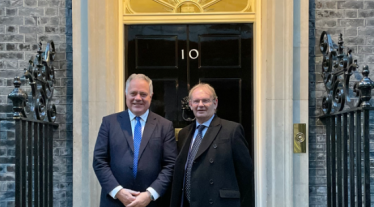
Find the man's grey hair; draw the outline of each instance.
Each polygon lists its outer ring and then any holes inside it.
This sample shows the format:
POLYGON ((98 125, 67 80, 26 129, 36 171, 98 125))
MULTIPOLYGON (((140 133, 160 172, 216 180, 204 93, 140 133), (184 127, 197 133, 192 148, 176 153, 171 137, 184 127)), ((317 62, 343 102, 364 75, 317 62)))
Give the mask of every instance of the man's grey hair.
POLYGON ((189 100, 191 100, 193 91, 197 89, 198 88, 203 88, 207 89, 211 92, 213 100, 216 100, 218 98, 215 91, 213 87, 206 83, 201 83, 197 84, 190 90, 189 95, 189 100))
POLYGON ((125 91, 126 95, 128 92, 129 85, 131 81, 132 80, 136 79, 140 79, 145 80, 149 85, 150 96, 151 95, 153 94, 153 89, 152 80, 147 76, 143 74, 137 74, 133 73, 135 74, 130 75, 127 80, 126 83, 126 87, 125 91))

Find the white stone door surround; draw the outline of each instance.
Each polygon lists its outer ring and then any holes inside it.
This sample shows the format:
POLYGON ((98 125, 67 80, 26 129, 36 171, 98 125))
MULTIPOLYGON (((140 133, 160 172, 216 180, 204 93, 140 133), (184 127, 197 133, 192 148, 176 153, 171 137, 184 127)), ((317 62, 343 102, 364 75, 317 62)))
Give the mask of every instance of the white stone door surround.
MULTIPOLYGON (((254 114, 255 132, 255 158, 256 206, 283 207, 298 206, 309 206, 308 185, 308 154, 293 154, 293 123, 308 123, 308 31, 309 1, 303 0, 255 0, 256 7, 255 38, 254 94, 255 106, 254 114)), ((122 0, 73 0, 73 9, 73 124, 73 207, 99 206, 100 188, 92 168, 92 161, 93 149, 102 117, 106 115, 123 109, 123 66, 124 54, 123 45, 122 0)))

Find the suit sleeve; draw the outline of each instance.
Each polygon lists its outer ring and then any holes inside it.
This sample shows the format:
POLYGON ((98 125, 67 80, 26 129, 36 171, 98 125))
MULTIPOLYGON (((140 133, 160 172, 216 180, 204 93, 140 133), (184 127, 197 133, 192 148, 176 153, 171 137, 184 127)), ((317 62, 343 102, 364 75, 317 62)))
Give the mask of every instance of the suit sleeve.
POLYGON ((241 203, 241 207, 248 207, 252 206, 252 204, 254 197, 252 190, 253 184, 253 163, 249 152, 248 145, 247 141, 245 140, 244 131, 242 125, 238 125, 233 133, 232 144, 233 150, 232 148, 234 162, 235 170, 236 175, 239 186, 241 203))
POLYGON ((165 134, 163 146, 163 152, 162 169, 159 174, 156 180, 152 183, 150 187, 152 187, 160 196, 164 195, 166 191, 170 185, 171 184, 175 161, 177 156, 177 147, 174 133, 174 129, 172 123, 170 122, 166 128, 167 129, 165 134))
POLYGON ((115 188, 120 185, 114 176, 111 170, 110 165, 110 159, 109 136, 109 129, 110 127, 108 122, 104 117, 101 125, 98 135, 94 150, 93 161, 93 168, 100 184, 101 184, 102 188, 107 195, 115 188))

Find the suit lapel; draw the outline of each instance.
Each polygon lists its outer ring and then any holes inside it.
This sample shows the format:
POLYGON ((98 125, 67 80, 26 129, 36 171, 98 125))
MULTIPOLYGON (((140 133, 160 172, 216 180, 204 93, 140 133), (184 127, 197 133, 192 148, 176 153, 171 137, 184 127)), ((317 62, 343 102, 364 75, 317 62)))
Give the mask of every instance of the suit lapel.
POLYGON ((196 126, 196 122, 192 123, 194 124, 189 125, 188 134, 187 138, 186 139, 184 142, 183 146, 180 153, 182 163, 186 163, 188 154, 190 149, 191 145, 192 138, 195 131, 196 126))
POLYGON ((221 128, 221 123, 220 118, 217 117, 217 115, 215 115, 206 133, 203 138, 196 155, 194 160, 195 160, 205 152, 209 147, 216 137, 218 133, 221 128))
POLYGON ((145 126, 143 133, 139 150, 139 159, 141 158, 142 154, 143 153, 145 148, 149 141, 155 128, 157 124, 157 119, 153 112, 150 111, 145 126))
POLYGON ((129 117, 128 111, 127 110, 119 114, 119 120, 121 127, 123 133, 126 140, 132 151, 133 153, 134 151, 134 145, 132 131, 131 127, 131 123, 129 117))

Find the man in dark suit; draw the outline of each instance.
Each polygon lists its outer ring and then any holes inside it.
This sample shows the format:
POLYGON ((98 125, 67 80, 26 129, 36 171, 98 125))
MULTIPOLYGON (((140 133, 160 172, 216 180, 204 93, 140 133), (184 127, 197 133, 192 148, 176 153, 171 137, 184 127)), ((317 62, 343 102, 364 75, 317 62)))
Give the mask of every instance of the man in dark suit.
POLYGON ((191 89, 189 96, 189 106, 193 111, 197 121, 184 128, 179 132, 178 139, 184 143, 180 153, 176 160, 172 188, 171 207, 205 207, 209 206, 220 207, 250 207, 254 196, 251 190, 253 171, 253 165, 245 138, 243 128, 240 124, 219 118, 215 113, 218 103, 218 99, 213 88, 209 85, 200 83, 191 89))
POLYGON ((158 198, 164 195, 170 185, 173 172, 174 164, 177 154, 177 150, 173 126, 171 122, 156 114, 149 111, 149 108, 153 93, 152 81, 146 76, 142 74, 133 74, 128 79, 126 83, 126 104, 128 108, 126 111, 104 117, 99 132, 94 151, 93 166, 94 170, 102 188, 100 206, 103 207, 142 207, 146 206, 153 207, 165 207, 158 198))

